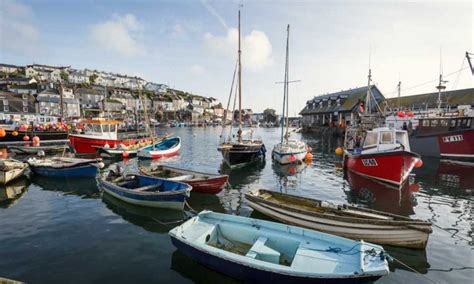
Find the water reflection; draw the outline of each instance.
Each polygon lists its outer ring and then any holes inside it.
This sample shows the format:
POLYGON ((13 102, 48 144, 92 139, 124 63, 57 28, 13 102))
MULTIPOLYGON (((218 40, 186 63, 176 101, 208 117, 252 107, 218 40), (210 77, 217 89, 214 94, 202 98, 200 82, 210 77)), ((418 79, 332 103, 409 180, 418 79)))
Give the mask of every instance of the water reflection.
POLYGON ((302 163, 298 163, 283 165, 278 163, 274 162, 272 164, 272 168, 275 174, 276 180, 276 186, 277 186, 276 190, 287 193, 288 189, 292 190, 296 190, 301 182, 302 177, 305 170, 308 164, 302 163))
POLYGON ((171 269, 177 272, 182 276, 190 280, 195 283, 240 283, 240 282, 224 275, 216 272, 196 262, 191 258, 185 255, 178 250, 175 250, 172 255, 171 265, 171 269))
POLYGON ((422 274, 426 274, 430 267, 430 263, 428 262, 426 250, 418 250, 403 248, 398 247, 384 246, 384 248, 389 255, 402 262, 404 265, 396 261, 389 262, 389 267, 392 272, 399 269, 411 272, 413 271, 405 266, 406 265, 414 269, 422 274))
POLYGON ((23 176, 5 185, 0 186, 0 208, 8 208, 14 205, 23 195, 27 190, 28 184, 29 186, 29 181, 27 177, 23 176))
POLYGON ((219 173, 229 175, 229 182, 233 189, 239 189, 260 179, 261 175, 266 163, 265 160, 259 160, 241 167, 229 168, 223 161, 221 165, 219 173))
POLYGON ((44 190, 49 191, 59 192, 66 195, 75 195, 85 199, 88 198, 100 198, 100 193, 98 189, 96 180, 93 178, 53 178, 34 175, 31 179, 32 183, 33 183, 39 186, 44 190))
POLYGON ((188 215, 186 212, 175 210, 154 208, 134 205, 118 199, 104 192, 101 198, 108 208, 128 222, 141 227, 148 231, 163 234, 167 232, 184 220, 188 219, 188 215))
POLYGON ((347 171, 346 176, 350 186, 350 191, 346 191, 348 201, 351 203, 358 203, 366 205, 371 208, 382 211, 405 216, 409 216, 414 214, 414 208, 417 204, 416 199, 413 193, 419 191, 419 186, 415 183, 406 182, 400 189, 389 186, 347 171))

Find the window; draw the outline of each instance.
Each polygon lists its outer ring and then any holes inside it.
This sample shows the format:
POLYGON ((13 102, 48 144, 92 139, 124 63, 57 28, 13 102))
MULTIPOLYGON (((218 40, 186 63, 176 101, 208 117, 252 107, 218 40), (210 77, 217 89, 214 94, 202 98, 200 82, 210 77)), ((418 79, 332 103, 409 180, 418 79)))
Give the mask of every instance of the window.
POLYGON ((4 99, 3 102, 4 105, 7 106, 9 105, 9 101, 6 99, 4 99))
POLYGON ((431 121, 431 127, 438 127, 439 121, 436 119, 432 120, 431 121))
POLYGON ((24 100, 23 99, 22 104, 24 107, 27 106, 28 106, 28 101, 26 100, 24 100))
POLYGON ((115 128, 116 130, 116 125, 110 125, 110 130, 111 132, 115 132, 116 131, 115 128))
POLYGON ((456 126, 456 120, 455 119, 451 119, 450 122, 450 126, 451 128, 455 128, 456 126))
POLYGON ((381 135, 380 144, 392 144, 393 142, 392 136, 392 132, 382 132, 381 135))
POLYGON ((396 139, 395 143, 400 144, 406 147, 406 145, 410 144, 408 142, 408 140, 407 133, 403 132, 396 132, 396 139))
POLYGON ((422 126, 425 127, 430 127, 430 121, 428 120, 422 120, 422 126))
POLYGON ((110 126, 108 124, 104 124, 103 126, 102 124, 102 128, 103 132, 110 132, 110 126))
POLYGON ((373 146, 377 144, 377 142, 378 134, 374 132, 368 132, 364 142, 364 148, 367 147, 373 146))
POLYGON ((28 94, 23 94, 22 97, 24 100, 27 99, 28 99, 28 94))
POLYGON ((471 126, 472 118, 468 118, 470 119, 467 119, 466 126, 466 128, 471 128, 471 126))
POLYGON ((23 107, 23 112, 28 112, 28 107, 26 106, 23 107))
POLYGON ((9 111, 9 106, 8 105, 4 105, 4 111, 7 112, 9 111))
POLYGON ((444 120, 440 120, 440 125, 443 127, 447 127, 448 125, 448 120, 442 119, 444 120))

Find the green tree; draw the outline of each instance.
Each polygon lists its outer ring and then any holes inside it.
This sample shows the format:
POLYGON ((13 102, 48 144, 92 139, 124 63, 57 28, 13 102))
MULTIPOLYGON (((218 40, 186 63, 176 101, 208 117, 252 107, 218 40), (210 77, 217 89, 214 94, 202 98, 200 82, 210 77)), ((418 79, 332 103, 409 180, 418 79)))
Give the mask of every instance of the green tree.
POLYGON ((60 76, 62 81, 67 81, 68 83, 69 79, 69 74, 64 71, 61 71, 60 76))
POLYGON ((98 77, 98 76, 97 74, 93 74, 89 76, 89 80, 90 84, 95 84, 95 82, 98 77))

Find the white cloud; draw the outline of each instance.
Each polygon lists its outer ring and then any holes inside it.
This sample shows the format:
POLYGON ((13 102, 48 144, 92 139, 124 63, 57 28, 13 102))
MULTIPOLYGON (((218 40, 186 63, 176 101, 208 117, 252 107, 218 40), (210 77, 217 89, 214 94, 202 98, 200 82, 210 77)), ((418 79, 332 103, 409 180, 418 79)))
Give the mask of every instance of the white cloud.
POLYGON ((19 55, 34 55, 42 48, 38 48, 39 42, 39 30, 32 24, 31 19, 34 17, 33 12, 30 7, 14 1, 4 0, 0 0, 0 48, 19 55))
POLYGON ((195 64, 193 65, 189 68, 189 69, 192 74, 195 75, 199 76, 204 74, 205 72, 204 68, 202 66, 195 64))
POLYGON ((117 53, 118 54, 125 57, 131 57, 139 55, 145 52, 144 45, 139 40, 140 37, 144 29, 143 26, 136 18, 133 14, 120 15, 114 14, 111 20, 110 20, 94 25, 91 30, 91 36, 93 40, 98 46, 100 48, 117 53))
MULTIPOLYGON (((269 39, 265 33, 261 31, 253 30, 250 34, 243 36, 241 44, 242 46, 242 62, 245 68, 248 68, 254 71, 264 68, 273 64, 272 53, 272 46, 269 39)), ((233 28, 228 30, 226 36, 215 36, 209 33, 205 33, 204 40, 206 45, 211 51, 216 52, 222 55, 228 56, 231 58, 236 58, 237 54, 238 38, 238 29, 233 28)))

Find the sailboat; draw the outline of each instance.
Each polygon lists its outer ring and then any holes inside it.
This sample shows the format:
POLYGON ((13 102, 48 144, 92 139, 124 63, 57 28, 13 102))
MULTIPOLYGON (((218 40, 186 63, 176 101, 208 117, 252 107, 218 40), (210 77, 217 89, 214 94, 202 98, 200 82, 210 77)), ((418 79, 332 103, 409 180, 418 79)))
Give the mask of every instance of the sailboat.
POLYGON ((289 37, 290 25, 287 25, 287 32, 286 54, 285 67, 284 88, 283 105, 283 119, 281 129, 281 142, 274 146, 272 153, 273 160, 281 164, 289 164, 297 162, 301 162, 305 158, 307 151, 307 146, 305 142, 294 139, 289 140, 289 136, 288 101, 289 100, 288 93, 288 86, 289 82, 288 78, 289 68, 289 37), (285 119, 286 117, 286 121, 284 124, 285 119))
MULTIPOLYGON (((241 165, 258 160, 265 156, 266 149, 261 139, 255 139, 252 137, 253 131, 242 131, 242 95, 241 72, 242 68, 241 59, 241 41, 240 18, 240 9, 238 15, 238 60, 237 64, 238 74, 238 88, 239 110, 239 121, 237 135, 237 140, 235 140, 230 137, 227 141, 225 140, 219 144, 218 149, 221 153, 226 164, 231 167, 241 165)), ((224 120, 224 125, 225 127, 226 114, 224 120)), ((232 89, 230 95, 232 95, 232 89)), ((230 102, 230 96, 228 101, 230 102)))

